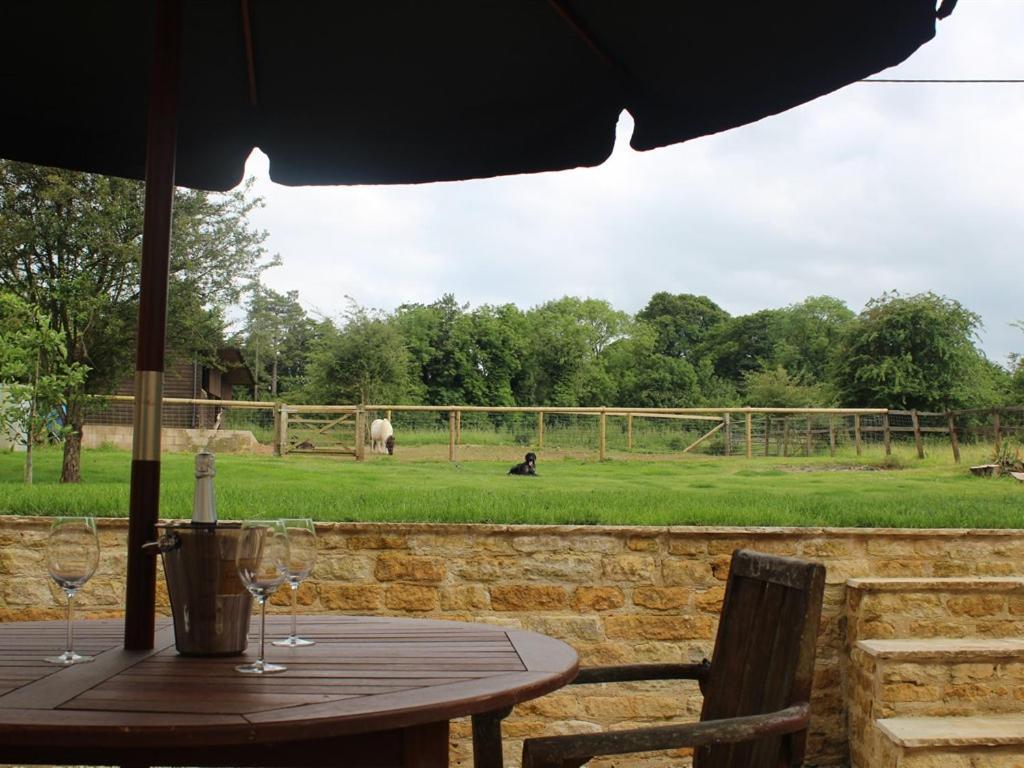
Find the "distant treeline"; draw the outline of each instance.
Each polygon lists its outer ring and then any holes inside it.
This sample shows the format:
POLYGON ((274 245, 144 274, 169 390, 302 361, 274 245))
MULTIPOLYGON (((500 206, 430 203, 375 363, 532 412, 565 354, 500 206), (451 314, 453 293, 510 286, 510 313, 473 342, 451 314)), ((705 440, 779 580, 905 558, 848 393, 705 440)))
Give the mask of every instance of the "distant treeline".
POLYGON ((236 338, 258 379, 253 398, 326 403, 354 403, 667 407, 749 405, 782 407, 853 406, 938 410, 1024 402, 1024 367, 1015 355, 1006 368, 986 359, 975 343, 981 319, 954 300, 929 293, 907 296, 889 292, 873 300, 857 315, 838 298, 816 296, 787 307, 734 317, 706 296, 658 292, 636 316, 617 310, 604 300, 565 297, 525 310, 511 304, 472 307, 447 294, 431 304, 404 304, 390 314, 352 305, 341 322, 311 319, 296 296, 261 288, 250 296, 244 328, 236 338))

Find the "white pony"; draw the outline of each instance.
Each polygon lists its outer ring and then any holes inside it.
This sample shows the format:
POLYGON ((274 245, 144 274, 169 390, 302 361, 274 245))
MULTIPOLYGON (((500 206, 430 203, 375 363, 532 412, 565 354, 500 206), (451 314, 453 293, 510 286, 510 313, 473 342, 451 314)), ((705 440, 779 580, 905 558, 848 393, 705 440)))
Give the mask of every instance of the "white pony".
POLYGON ((395 441, 393 427, 388 419, 376 419, 370 424, 371 452, 377 453, 393 455, 395 441))

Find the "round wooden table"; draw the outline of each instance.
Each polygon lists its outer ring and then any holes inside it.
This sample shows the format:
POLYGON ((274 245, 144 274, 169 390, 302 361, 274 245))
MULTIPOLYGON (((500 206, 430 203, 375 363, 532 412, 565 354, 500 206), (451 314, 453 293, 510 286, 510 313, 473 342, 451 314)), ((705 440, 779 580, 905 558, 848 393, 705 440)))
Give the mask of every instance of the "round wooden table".
POLYGON ((286 672, 256 678, 235 673, 234 666, 254 657, 258 639, 251 636, 249 652, 242 658, 185 658, 175 652, 171 625, 159 623, 154 651, 132 652, 123 650, 121 620, 75 622, 75 650, 96 655, 95 661, 62 669, 40 660, 63 650, 63 622, 23 622, 0 624, 0 755, 5 763, 56 764, 247 766, 341 766, 438 768, 448 765, 448 723, 451 718, 501 711, 565 685, 577 675, 577 655, 568 645, 542 635, 479 624, 379 617, 300 617, 300 634, 317 641, 315 646, 293 649, 271 647, 268 640, 288 633, 284 620, 268 619, 267 659, 289 665, 286 672))

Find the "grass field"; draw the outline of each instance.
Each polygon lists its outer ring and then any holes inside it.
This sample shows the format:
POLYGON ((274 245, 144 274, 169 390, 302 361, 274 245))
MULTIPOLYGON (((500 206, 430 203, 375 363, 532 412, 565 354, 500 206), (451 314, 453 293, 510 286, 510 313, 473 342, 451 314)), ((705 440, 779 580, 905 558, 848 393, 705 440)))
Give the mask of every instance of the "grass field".
MULTIPOLYGON (((988 458, 981 448, 958 468, 945 454, 922 460, 900 451, 886 467, 883 456, 785 459, 693 458, 594 461, 571 455, 542 455, 535 479, 505 475, 518 451, 496 452, 489 459, 454 464, 411 448, 394 457, 372 456, 360 465, 348 457, 218 455, 217 499, 220 518, 308 516, 321 520, 355 521, 650 525, 720 525, 900 527, 1021 527, 1024 522, 1024 485, 1008 478, 986 479, 971 477, 965 466, 988 458)), ((84 451, 82 484, 58 485, 60 452, 48 448, 37 453, 35 486, 21 484, 23 454, 0 454, 0 513, 35 515, 82 514, 125 516, 128 508, 130 455, 117 449, 84 451)), ((167 454, 162 467, 161 517, 189 517, 191 510, 193 483, 191 454, 167 454)))

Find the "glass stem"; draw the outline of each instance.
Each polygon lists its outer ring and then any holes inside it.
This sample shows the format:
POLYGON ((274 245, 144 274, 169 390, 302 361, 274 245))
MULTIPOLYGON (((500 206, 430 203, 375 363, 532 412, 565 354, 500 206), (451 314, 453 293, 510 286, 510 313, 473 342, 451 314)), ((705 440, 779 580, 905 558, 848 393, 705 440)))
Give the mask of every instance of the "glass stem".
POLYGON ((66 655, 69 657, 73 655, 73 623, 72 621, 73 611, 72 607, 75 590, 71 589, 65 589, 67 599, 66 622, 67 626, 66 633, 66 655))
POLYGON ((264 663, 264 652, 265 630, 266 604, 267 597, 262 595, 259 599, 261 607, 261 620, 260 643, 260 647, 258 665, 262 667, 264 663))
POLYGON ((291 606, 291 637, 296 639, 297 635, 296 613, 297 599, 297 592, 298 584, 292 581, 291 586, 292 597, 291 606))

